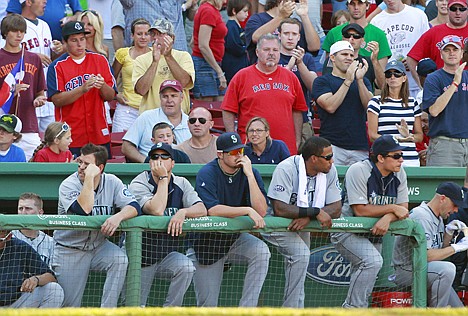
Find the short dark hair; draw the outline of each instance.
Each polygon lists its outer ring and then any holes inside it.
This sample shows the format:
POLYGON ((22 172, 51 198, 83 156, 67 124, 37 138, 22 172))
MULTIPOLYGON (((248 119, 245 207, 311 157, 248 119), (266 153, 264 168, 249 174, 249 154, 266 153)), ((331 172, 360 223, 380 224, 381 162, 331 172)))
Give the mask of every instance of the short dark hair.
POLYGON ((251 5, 250 1, 246 0, 229 0, 227 3, 227 8, 226 8, 228 17, 229 16, 234 16, 233 10, 237 13, 241 11, 244 7, 247 7, 249 10, 251 7, 251 5))
POLYGON ((270 11, 269 10, 274 8, 277 7, 282 0, 266 0, 266 2, 264 6, 264 10, 266 11, 270 11))
POLYGON ((285 24, 294 24, 299 26, 299 31, 301 31, 302 25, 300 21, 294 18, 286 18, 281 21, 278 27, 278 30, 281 34, 282 28, 282 26, 285 24))
POLYGON ((303 145, 300 150, 303 158, 306 162, 311 156, 318 156, 322 155, 324 148, 330 147, 331 143, 326 139, 322 137, 317 136, 313 136, 309 138, 308 138, 303 145))
POLYGON ((13 31, 13 32, 20 31, 24 33, 26 33, 27 27, 25 19, 20 15, 14 13, 9 15, 5 16, 1 22, 1 26, 0 26, 2 38, 6 39, 8 32, 13 31))
POLYGON ((38 194, 30 192, 26 192, 26 193, 21 194, 18 199, 19 200, 33 200, 36 207, 40 208, 41 210, 43 207, 43 201, 41 197, 38 194))
POLYGON ((109 155, 107 149, 103 146, 97 145, 90 143, 89 143, 84 146, 80 150, 82 155, 88 155, 93 154, 95 158, 97 166, 102 165, 101 164, 105 166, 107 162, 108 156, 109 155))

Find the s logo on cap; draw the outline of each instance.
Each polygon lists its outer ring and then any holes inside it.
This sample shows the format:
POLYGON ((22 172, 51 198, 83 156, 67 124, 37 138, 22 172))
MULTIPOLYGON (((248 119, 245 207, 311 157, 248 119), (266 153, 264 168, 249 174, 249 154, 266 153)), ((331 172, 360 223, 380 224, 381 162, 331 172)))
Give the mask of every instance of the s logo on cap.
POLYGON ((231 140, 232 138, 233 143, 237 143, 238 141, 235 135, 231 135, 231 140))

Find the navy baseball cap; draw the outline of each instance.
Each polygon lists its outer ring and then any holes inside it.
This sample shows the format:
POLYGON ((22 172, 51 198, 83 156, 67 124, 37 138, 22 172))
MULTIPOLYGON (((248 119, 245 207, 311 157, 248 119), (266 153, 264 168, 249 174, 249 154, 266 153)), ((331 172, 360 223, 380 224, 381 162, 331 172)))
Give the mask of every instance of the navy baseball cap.
POLYGON ((344 36, 351 29, 356 31, 359 35, 364 36, 365 34, 365 30, 359 24, 355 23, 351 23, 347 25, 342 29, 342 35, 344 36))
POLYGON ((148 153, 148 157, 151 157, 152 153, 153 155, 156 150, 162 150, 164 151, 172 157, 170 158, 174 160, 174 153, 171 145, 161 142, 156 143, 158 144, 153 145, 148 153))
POLYGON ((374 155, 385 154, 391 152, 405 149, 406 147, 400 145, 398 141, 394 136, 390 135, 382 135, 382 136, 376 139, 372 145, 371 150, 371 151, 374 155))
POLYGON ((85 30, 85 26, 83 22, 75 21, 71 21, 62 26, 62 36, 65 40, 66 39, 71 35, 78 34, 90 34, 90 32, 85 30))
POLYGON ((432 59, 428 58, 424 58, 419 61, 416 70, 418 74, 418 75, 426 77, 429 74, 437 70, 437 68, 436 64, 432 59))
POLYGON ((240 137, 238 133, 232 132, 227 132, 220 135, 217 139, 216 144, 218 152, 219 151, 228 152, 235 149, 244 148, 245 146, 242 142, 240 137))
POLYGON ((402 73, 405 73, 406 71, 406 69, 404 65, 401 61, 393 60, 389 62, 388 62, 385 68, 385 71, 383 72, 387 72, 389 70, 396 70, 402 73))
POLYGON ((457 184, 453 182, 443 182, 437 187, 436 192, 436 193, 444 195, 450 198, 455 205, 460 208, 467 208, 468 206, 468 205, 465 200, 465 192, 463 188, 457 184))

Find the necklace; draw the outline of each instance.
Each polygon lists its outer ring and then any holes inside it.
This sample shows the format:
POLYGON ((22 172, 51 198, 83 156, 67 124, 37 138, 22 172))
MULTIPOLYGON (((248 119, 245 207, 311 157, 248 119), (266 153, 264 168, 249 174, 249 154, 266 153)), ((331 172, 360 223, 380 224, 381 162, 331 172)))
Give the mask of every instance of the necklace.
POLYGON ((219 163, 219 159, 218 161, 218 165, 221 170, 222 171, 224 175, 228 177, 228 183, 232 183, 233 181, 233 177, 237 175, 237 173, 241 170, 240 168, 235 171, 235 172, 231 174, 224 171, 219 163))

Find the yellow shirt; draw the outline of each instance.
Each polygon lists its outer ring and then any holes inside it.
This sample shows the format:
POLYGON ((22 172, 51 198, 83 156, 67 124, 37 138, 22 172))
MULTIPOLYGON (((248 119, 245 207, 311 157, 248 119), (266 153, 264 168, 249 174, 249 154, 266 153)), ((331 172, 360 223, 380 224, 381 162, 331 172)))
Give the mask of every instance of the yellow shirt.
POLYGON ((134 65, 134 60, 129 54, 130 47, 125 47, 118 50, 115 54, 115 58, 122 66, 121 72, 122 80, 122 86, 123 90, 122 92, 124 96, 128 101, 128 105, 134 108, 138 109, 140 105, 142 100, 142 96, 138 94, 134 91, 134 85, 132 80, 132 76, 134 65))
MULTIPOLYGON (((172 74, 163 55, 161 56, 153 83, 148 92, 142 99, 139 109, 140 113, 152 109, 159 108, 160 106, 159 87, 164 80, 171 79, 175 79, 172 74)), ((195 79, 195 71, 192 59, 189 53, 184 51, 180 51, 173 49, 172 51, 172 55, 176 61, 192 78, 192 83, 184 88, 183 94, 182 111, 188 114, 190 110, 190 102, 189 91, 193 86, 195 79)), ((132 76, 133 86, 142 77, 150 66, 153 60, 152 51, 151 51, 136 58, 134 65, 132 76)))

